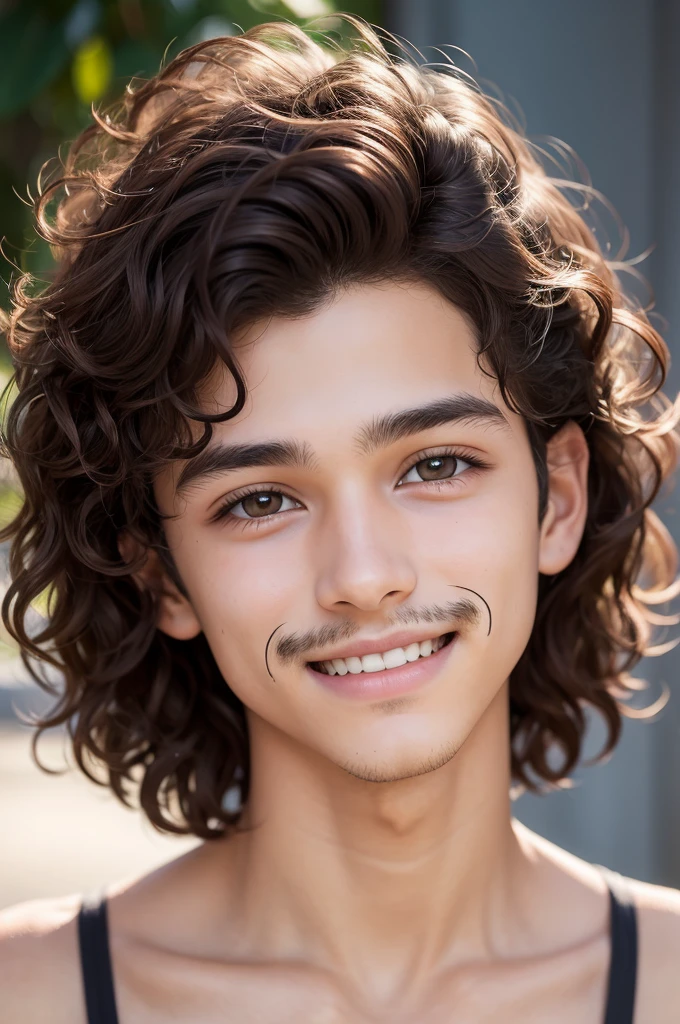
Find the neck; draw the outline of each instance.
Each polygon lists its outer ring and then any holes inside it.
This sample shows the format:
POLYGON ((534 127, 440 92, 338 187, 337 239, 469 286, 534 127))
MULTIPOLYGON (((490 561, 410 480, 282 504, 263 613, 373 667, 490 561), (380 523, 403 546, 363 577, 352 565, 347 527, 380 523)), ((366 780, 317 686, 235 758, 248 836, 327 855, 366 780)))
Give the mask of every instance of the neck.
POLYGON ((455 756, 443 767, 419 776, 389 783, 365 783, 301 747, 257 717, 250 720, 252 780, 245 822, 249 828, 231 846, 236 862, 238 915, 244 943, 262 955, 310 961, 342 972, 375 995, 395 993, 404 977, 411 987, 448 963, 489 958, 508 948, 524 857, 510 815, 508 695, 504 687, 455 756))

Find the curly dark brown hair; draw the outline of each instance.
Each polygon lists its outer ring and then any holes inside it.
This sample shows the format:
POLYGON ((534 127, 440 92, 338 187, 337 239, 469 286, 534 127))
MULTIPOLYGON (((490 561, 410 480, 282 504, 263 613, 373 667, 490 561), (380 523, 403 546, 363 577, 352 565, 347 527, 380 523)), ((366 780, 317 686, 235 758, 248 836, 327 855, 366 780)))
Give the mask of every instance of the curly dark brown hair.
POLYGON ((11 540, 9 588, 2 604, 2 618, 33 677, 46 687, 45 664, 64 674, 55 708, 37 722, 36 740, 45 729, 67 723, 78 766, 129 804, 137 786, 141 808, 158 829, 211 838, 239 824, 223 797, 237 778, 248 793, 248 739, 244 708, 222 677, 203 634, 190 641, 173 640, 155 627, 159 596, 133 580, 144 560, 122 561, 117 542, 122 531, 158 554, 184 594, 167 547, 151 481, 170 460, 193 457, 208 444, 214 424, 241 412, 247 391, 228 339, 238 330, 266 316, 306 316, 347 283, 413 279, 429 283, 468 315, 477 330, 479 367, 497 380, 505 403, 525 418, 539 481, 539 519, 547 506, 546 441, 570 419, 584 426, 590 453, 587 522, 577 554, 565 571, 540 579, 534 632, 510 679, 512 777, 534 792, 562 784, 580 759, 588 705, 603 715, 608 731, 601 758, 618 742, 625 699, 640 685, 628 672, 650 648, 651 624, 672 619, 649 611, 678 593, 675 545, 650 506, 677 461, 680 405, 663 395, 669 350, 641 307, 625 294, 614 264, 605 258, 593 232, 507 111, 452 65, 445 71, 391 53, 380 34, 357 17, 345 16, 356 34, 347 52, 321 44, 292 24, 277 22, 187 48, 148 81, 136 81, 113 110, 97 112, 35 202, 37 226, 59 259, 52 280, 38 289, 26 274, 13 281, 11 312, 3 322, 15 370, 15 394, 2 431, 2 450, 15 466, 25 500, 0 540, 11 540), (211 417, 198 409, 199 388, 220 359, 234 377, 239 397, 231 410, 211 417), (48 616, 31 636, 26 616, 37 597, 48 593, 48 616), (191 437, 191 420, 204 424, 200 441, 191 437), (563 757, 557 767, 548 756, 556 747, 563 757))

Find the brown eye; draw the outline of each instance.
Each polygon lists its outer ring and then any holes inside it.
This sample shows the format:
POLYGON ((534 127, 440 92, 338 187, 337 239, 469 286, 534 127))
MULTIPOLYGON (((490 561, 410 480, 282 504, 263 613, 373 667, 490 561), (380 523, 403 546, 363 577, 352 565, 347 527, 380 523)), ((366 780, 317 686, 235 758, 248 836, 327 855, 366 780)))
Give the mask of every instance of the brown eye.
POLYGON ((402 479, 401 483, 445 482, 455 480, 468 469, 483 464, 471 457, 465 458, 447 453, 443 453, 419 459, 413 464, 402 479))
POLYGON ((446 479, 454 473, 459 460, 453 456, 435 456, 424 459, 417 463, 418 471, 423 480, 433 480, 446 479))
POLYGON ((278 512, 281 507, 283 495, 273 492, 260 492, 249 495, 239 503, 248 517, 257 518, 278 512))
POLYGON ((274 490, 268 491, 262 490, 244 494, 240 499, 233 501, 222 506, 214 517, 215 521, 223 520, 240 520, 245 524, 270 517, 275 518, 277 513, 301 506, 298 502, 281 492, 274 490))

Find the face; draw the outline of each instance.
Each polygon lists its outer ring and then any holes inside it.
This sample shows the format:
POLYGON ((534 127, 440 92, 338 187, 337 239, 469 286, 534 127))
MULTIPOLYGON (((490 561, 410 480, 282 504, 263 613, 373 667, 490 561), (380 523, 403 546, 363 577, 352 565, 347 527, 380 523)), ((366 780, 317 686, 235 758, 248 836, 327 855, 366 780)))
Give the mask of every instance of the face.
MULTIPOLYGON (((300 321, 276 319, 252 326, 234 345, 249 390, 246 406, 234 420, 216 425, 206 457, 174 465, 155 481, 160 510, 176 517, 166 523, 167 540, 189 596, 166 599, 158 627, 182 639, 203 631, 225 680, 244 704, 251 723, 264 722, 295 744, 366 780, 389 780, 415 775, 442 765, 455 754, 505 683, 528 641, 535 618, 538 572, 557 572, 573 558, 583 525, 585 483, 582 434, 574 427, 579 459, 557 460, 548 513, 539 525, 537 477, 523 420, 504 405, 493 380, 478 370, 474 331, 461 312, 425 283, 353 286, 320 311, 300 321)), ((237 393, 232 380, 220 369, 205 389, 202 405, 209 413, 231 408, 237 393)))

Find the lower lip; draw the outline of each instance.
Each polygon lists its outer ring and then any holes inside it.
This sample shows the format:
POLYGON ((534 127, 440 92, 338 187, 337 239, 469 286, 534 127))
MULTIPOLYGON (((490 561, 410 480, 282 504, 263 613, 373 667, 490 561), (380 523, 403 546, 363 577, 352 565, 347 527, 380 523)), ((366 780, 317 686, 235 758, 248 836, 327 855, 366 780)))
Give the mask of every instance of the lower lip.
POLYGON ((435 653, 399 667, 371 673, 364 672, 355 674, 348 673, 342 676, 338 674, 332 676, 318 671, 308 664, 306 668, 318 684, 340 696, 355 699, 377 700, 389 698, 418 689, 430 681, 442 668, 457 640, 459 634, 454 634, 452 640, 435 653))

